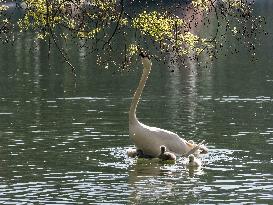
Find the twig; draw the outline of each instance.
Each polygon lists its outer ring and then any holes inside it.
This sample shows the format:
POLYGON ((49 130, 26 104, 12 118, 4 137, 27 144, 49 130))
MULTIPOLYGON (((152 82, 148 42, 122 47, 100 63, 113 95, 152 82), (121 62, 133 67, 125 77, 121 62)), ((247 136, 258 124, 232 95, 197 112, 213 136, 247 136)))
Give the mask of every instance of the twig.
POLYGON ((120 22, 121 18, 123 14, 124 9, 123 0, 120 0, 121 10, 118 17, 117 23, 113 32, 108 40, 103 44, 102 48, 103 50, 108 43, 109 46, 109 44, 116 33, 118 29, 120 22))

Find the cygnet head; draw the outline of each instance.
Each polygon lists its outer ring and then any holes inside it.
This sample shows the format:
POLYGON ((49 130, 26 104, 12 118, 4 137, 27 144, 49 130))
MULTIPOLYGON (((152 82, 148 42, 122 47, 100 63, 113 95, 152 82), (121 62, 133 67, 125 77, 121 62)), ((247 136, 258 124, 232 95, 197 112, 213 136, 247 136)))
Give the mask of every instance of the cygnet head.
POLYGON ((195 158, 193 154, 192 154, 190 155, 189 156, 189 161, 190 163, 194 161, 195 158))
POLYGON ((139 149, 135 152, 137 152, 137 156, 140 157, 144 157, 144 152, 140 149, 139 149))
POLYGON ((161 154, 164 154, 166 150, 166 148, 163 144, 160 148, 161 150, 161 154))

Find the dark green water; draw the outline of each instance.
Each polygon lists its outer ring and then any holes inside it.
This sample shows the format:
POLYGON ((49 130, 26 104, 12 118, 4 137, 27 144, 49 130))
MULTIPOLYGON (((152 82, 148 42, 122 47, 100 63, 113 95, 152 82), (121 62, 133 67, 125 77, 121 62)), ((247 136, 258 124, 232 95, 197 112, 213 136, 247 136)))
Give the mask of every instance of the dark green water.
MULTIPOLYGON (((232 204, 273 204, 273 76, 272 35, 266 36, 256 54, 259 62, 253 63, 243 47, 239 47, 241 52, 235 55, 223 51, 207 69, 197 69, 195 61, 190 63, 191 70, 176 69, 173 74, 166 66, 155 62, 138 111, 139 118, 146 124, 170 130, 196 141, 206 140, 210 153, 202 157, 203 165, 199 170, 189 170, 184 165, 185 158, 181 158, 174 164, 163 164, 155 160, 129 159, 126 155, 126 149, 132 146, 128 134, 128 110, 132 95, 140 77, 141 65, 129 73, 118 73, 114 75, 110 71, 98 69, 92 57, 84 57, 86 50, 77 48, 73 55, 73 61, 78 64, 77 88, 75 88, 72 76, 65 64, 60 61, 56 50, 52 52, 51 69, 48 69, 46 46, 41 43, 33 43, 33 35, 19 36, 13 46, 0 46, 0 204, 182 204, 216 204, 221 203, 232 204)), ((266 28, 271 32, 273 27, 271 10, 273 3, 264 0, 258 2, 257 11, 269 18, 266 28)))

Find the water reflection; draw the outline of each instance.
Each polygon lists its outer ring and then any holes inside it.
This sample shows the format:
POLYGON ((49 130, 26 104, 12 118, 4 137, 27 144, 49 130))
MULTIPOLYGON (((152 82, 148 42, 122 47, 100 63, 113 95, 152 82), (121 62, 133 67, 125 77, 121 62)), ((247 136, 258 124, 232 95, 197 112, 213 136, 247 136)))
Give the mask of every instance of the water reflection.
MULTIPOLYGON (((185 64, 181 65, 181 60, 174 52, 170 54, 169 66, 171 71, 174 71, 169 76, 169 80, 168 84, 170 89, 169 94, 168 106, 172 107, 172 121, 178 126, 183 127, 178 131, 181 133, 188 132, 186 138, 195 140, 199 141, 204 138, 202 135, 196 136, 201 132, 196 124, 206 124, 207 120, 207 116, 201 116, 196 112, 203 112, 200 106, 198 107, 198 98, 199 92, 211 94, 212 79, 213 81, 211 70, 212 65, 209 64, 200 66, 198 61, 193 57, 197 54, 192 51, 188 58, 182 60, 185 64), (179 122, 185 121, 185 116, 187 116, 187 124, 185 125, 179 122), (184 113, 181 112, 182 109, 184 113)), ((192 33, 200 35, 205 35, 210 32, 208 29, 213 29, 212 27, 208 28, 204 28, 203 23, 205 17, 207 16, 202 12, 197 13, 192 9, 189 8, 185 11, 183 10, 176 15, 180 16, 186 20, 189 25, 189 29, 192 33), (195 13, 194 22, 192 19, 195 13), (205 32, 202 30, 206 30, 205 32)), ((201 62, 208 62, 209 57, 205 52, 201 57, 201 62)))
MULTIPOLYGON (((184 181, 188 181, 187 176, 188 171, 190 176, 193 177, 196 170, 187 170, 186 171, 185 167, 181 167, 180 162, 175 165, 163 165, 158 159, 148 160, 138 159, 136 163, 132 166, 129 172, 129 183, 133 190, 131 197, 133 199, 133 203, 142 203, 143 201, 152 202, 163 202, 167 198, 173 198, 179 193, 177 189, 180 183, 184 181)), ((183 188, 188 189, 186 182, 183 188)))

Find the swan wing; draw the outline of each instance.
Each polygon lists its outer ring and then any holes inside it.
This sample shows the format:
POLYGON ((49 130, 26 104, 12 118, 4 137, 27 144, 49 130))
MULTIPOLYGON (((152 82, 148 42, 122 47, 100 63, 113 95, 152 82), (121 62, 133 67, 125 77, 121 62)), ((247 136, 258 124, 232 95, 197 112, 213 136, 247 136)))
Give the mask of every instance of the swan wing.
POLYGON ((192 149, 188 144, 187 141, 179 137, 177 134, 170 131, 155 127, 151 127, 140 123, 138 125, 130 129, 130 134, 131 138, 136 146, 140 149, 142 149, 144 153, 152 156, 155 157, 159 156, 160 152, 160 147, 161 145, 165 145, 168 151, 172 152, 176 155, 183 155, 185 154, 192 149))

